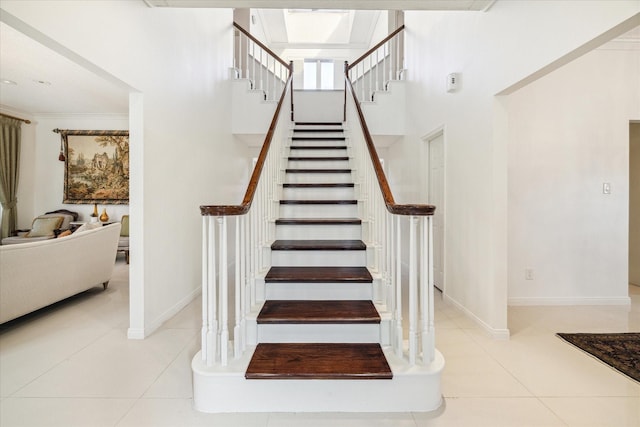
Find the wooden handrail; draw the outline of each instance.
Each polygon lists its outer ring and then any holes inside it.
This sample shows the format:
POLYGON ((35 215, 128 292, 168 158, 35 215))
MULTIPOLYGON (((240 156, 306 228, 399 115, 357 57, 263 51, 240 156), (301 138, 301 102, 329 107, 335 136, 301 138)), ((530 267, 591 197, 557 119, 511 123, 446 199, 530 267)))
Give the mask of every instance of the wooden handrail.
POLYGON ((362 55, 351 64, 349 65, 348 70, 350 70, 372 53, 399 33, 405 29, 404 25, 402 25, 377 44, 362 55))
POLYGON ((345 73, 345 80, 347 89, 351 94, 353 98, 359 118, 360 123, 368 150, 383 198, 386 208, 390 213, 398 215, 406 215, 425 216, 434 214, 436 207, 432 205, 424 204, 397 204, 395 201, 378 156, 376 149, 361 108, 356 95, 351 81, 345 73))
POLYGON ((283 92, 280 98, 260 152, 258 159, 249 182, 242 202, 238 205, 206 205, 200 206, 201 215, 206 216, 223 216, 242 215, 247 214, 253 201, 254 197, 266 159, 271 144, 282 106, 289 88, 291 88, 293 73, 290 72, 283 92))
POLYGON ((250 33, 235 22, 233 22, 233 26, 241 32, 250 39, 261 48, 275 58, 279 62, 286 67, 291 71, 290 65, 288 64, 266 46, 258 40, 250 33))

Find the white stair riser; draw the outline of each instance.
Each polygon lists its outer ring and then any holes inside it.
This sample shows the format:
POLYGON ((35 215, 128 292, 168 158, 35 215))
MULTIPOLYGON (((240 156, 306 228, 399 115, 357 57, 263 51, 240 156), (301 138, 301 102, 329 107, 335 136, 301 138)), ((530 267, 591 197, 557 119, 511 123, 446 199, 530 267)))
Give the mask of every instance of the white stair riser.
POLYGON ((294 131, 293 136, 298 137, 310 138, 313 137, 343 137, 345 136, 344 132, 340 131, 340 129, 333 128, 333 131, 329 132, 330 131, 323 131, 311 132, 309 128, 308 130, 303 132, 299 131, 294 131))
POLYGON ((300 139, 292 140, 290 146, 299 147, 314 147, 321 146, 326 147, 324 146, 331 147, 342 147, 346 145, 345 141, 326 139, 314 139, 308 138, 310 139, 300 139))
POLYGON ((351 218, 358 217, 358 204, 338 205, 280 205, 280 218, 351 218))
POLYGON ((371 300, 373 297, 373 283, 265 283, 265 296, 267 300, 301 300, 305 299, 310 300, 371 300))
POLYGON ((349 239, 354 240, 362 238, 361 225, 276 225, 276 239, 300 240, 305 239, 315 240, 322 239, 349 239))
POLYGON ((349 150, 341 149, 290 149, 287 157, 340 157, 347 156, 349 150))
POLYGON ((380 324, 258 324, 258 339, 260 343, 362 343, 380 342, 380 324))
POLYGON ((301 251, 297 250, 271 250, 271 266, 366 266, 366 250, 361 250, 321 251, 309 250, 301 251))
POLYGON ((310 188, 284 187, 282 193, 282 198, 286 200, 351 200, 356 199, 355 193, 355 189, 351 187, 321 188, 310 188))
POLYGON ((285 173, 285 183, 347 183, 352 182, 352 178, 351 173, 285 173))
MULTIPOLYGON (((349 160, 288 160, 286 168, 301 169, 349 169, 349 160)), ((334 156, 337 157, 345 157, 343 156, 334 156)), ((303 157, 309 157, 308 155, 303 157)))

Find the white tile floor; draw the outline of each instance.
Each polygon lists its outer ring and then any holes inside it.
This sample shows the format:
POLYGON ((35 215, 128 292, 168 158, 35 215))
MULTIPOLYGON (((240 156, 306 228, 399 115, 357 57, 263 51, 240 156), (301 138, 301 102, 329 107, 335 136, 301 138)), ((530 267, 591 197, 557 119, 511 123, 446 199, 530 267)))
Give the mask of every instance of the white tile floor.
POLYGON ((0 326, 0 427, 23 426, 238 426, 242 427, 311 426, 384 426, 405 427, 446 426, 640 426, 640 385, 554 337, 555 332, 613 332, 640 331, 640 288, 630 287, 632 307, 518 307, 509 309, 510 341, 495 341, 486 336, 454 308, 438 301, 436 317, 437 346, 447 360, 442 384, 446 403, 435 413, 357 414, 297 414, 275 413, 243 414, 204 414, 193 411, 190 362, 199 347, 200 301, 195 301, 145 341, 127 340, 128 312, 128 271, 124 262, 118 260, 114 279, 105 293, 98 288, 25 318, 0 326))

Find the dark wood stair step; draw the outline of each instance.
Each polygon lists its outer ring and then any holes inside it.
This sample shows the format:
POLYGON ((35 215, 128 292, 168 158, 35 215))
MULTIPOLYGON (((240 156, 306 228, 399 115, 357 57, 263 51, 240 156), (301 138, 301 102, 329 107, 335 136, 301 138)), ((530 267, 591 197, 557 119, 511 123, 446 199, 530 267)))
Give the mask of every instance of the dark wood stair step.
POLYGON ((250 379, 322 379, 339 380, 392 379, 393 375, 379 343, 342 343, 338 344, 330 343, 259 343, 256 349, 245 374, 245 378, 250 379))
POLYGON ((328 267, 324 266, 320 267, 277 266, 276 266, 272 266, 265 277, 265 283, 370 283, 374 280, 366 267, 328 267))
POLYGON ((276 225, 361 225, 362 222, 361 219, 355 218, 281 218, 276 220, 276 225))
POLYGON ((343 136, 322 136, 310 137, 308 136, 304 137, 300 136, 293 136, 291 141, 345 141, 345 137, 343 136))
POLYGON ((342 149, 346 150, 348 148, 344 145, 334 146, 295 146, 291 145, 289 149, 308 150, 342 150, 342 149))
POLYGON ((343 132, 343 128, 335 129, 295 129, 294 127, 294 132, 307 133, 312 133, 316 132, 321 133, 339 132, 343 132))
POLYGON ((290 161, 348 161, 350 157, 343 156, 345 157, 288 157, 289 162, 290 161))
POLYGON ((351 173, 351 169, 297 169, 286 168, 285 171, 287 173, 351 173))
POLYGON ((354 183, 284 183, 283 186, 285 188, 333 188, 354 187, 354 183))
POLYGON ((367 300, 266 300, 257 318, 257 324, 380 324, 380 316, 372 302, 367 300))
POLYGON ((327 250, 336 251, 366 250, 366 244, 361 240, 275 240, 271 246, 271 249, 277 251, 290 250, 303 251, 318 250, 323 251, 327 250))
POLYGON ((295 122, 295 125, 300 125, 307 126, 305 125, 318 126, 342 126, 342 122, 295 122))
POLYGON ((357 204, 357 200, 292 200, 286 199, 284 200, 280 200, 280 205, 353 205, 357 204))

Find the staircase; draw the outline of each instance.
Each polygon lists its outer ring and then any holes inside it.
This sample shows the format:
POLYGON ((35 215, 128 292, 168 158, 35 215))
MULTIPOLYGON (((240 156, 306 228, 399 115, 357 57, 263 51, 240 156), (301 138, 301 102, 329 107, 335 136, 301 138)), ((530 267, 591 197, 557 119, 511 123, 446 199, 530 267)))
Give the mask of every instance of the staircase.
MULTIPOLYGON (((254 282, 255 289, 246 292, 244 300, 256 299, 249 306, 244 326, 234 328, 237 341, 246 327, 246 337, 235 356, 229 351, 225 365, 203 363, 200 353, 193 359, 195 408, 204 412, 294 412, 317 411, 365 412, 424 411, 436 409, 440 403, 440 374, 443 364, 442 356, 436 352, 436 362, 426 365, 412 364, 391 345, 394 327, 391 310, 378 298, 384 285, 381 275, 370 269, 375 253, 363 240, 365 222, 361 217, 360 183, 355 181, 354 160, 342 123, 307 123, 297 123, 288 131, 282 152, 281 175, 277 175, 271 208, 255 208, 267 216, 273 216, 272 238, 263 242, 259 253, 266 259, 247 262, 267 267, 254 282), (242 345, 247 351, 238 351, 242 345)), ((227 349, 217 349, 221 358, 227 349)), ((223 318, 213 328, 220 328, 223 318)))
MULTIPOLYGON (((410 412, 435 410, 441 405, 440 380, 445 360, 435 348, 432 219, 434 205, 396 203, 384 173, 349 74, 362 85, 390 78, 392 65, 400 62, 390 45, 401 46, 392 36, 400 34, 401 28, 366 54, 376 53, 375 70, 364 68, 364 58, 357 60, 358 68, 345 64, 346 96, 325 112, 318 109, 319 98, 296 104, 295 116, 316 122, 294 122, 293 66, 279 59, 267 60, 265 69, 274 74, 278 63, 289 72, 241 204, 234 205, 202 205, 202 347, 192 360, 194 408, 203 412, 410 412), (336 112, 340 123, 317 123, 336 112)), ((241 63, 255 64, 255 51, 241 43, 236 50, 250 57, 241 63)), ((244 31, 240 31, 266 52, 272 53, 244 31)), ((250 76, 255 68, 253 64, 242 73, 250 76)))
POLYGON ((266 300, 257 318, 258 345, 246 372, 246 379, 391 379, 393 375, 380 346, 380 316, 372 300, 373 279, 366 267, 366 245, 361 239, 361 224, 345 140, 341 123, 295 123, 280 204, 280 217, 276 221, 276 239, 271 246, 271 267, 265 278, 266 300))

